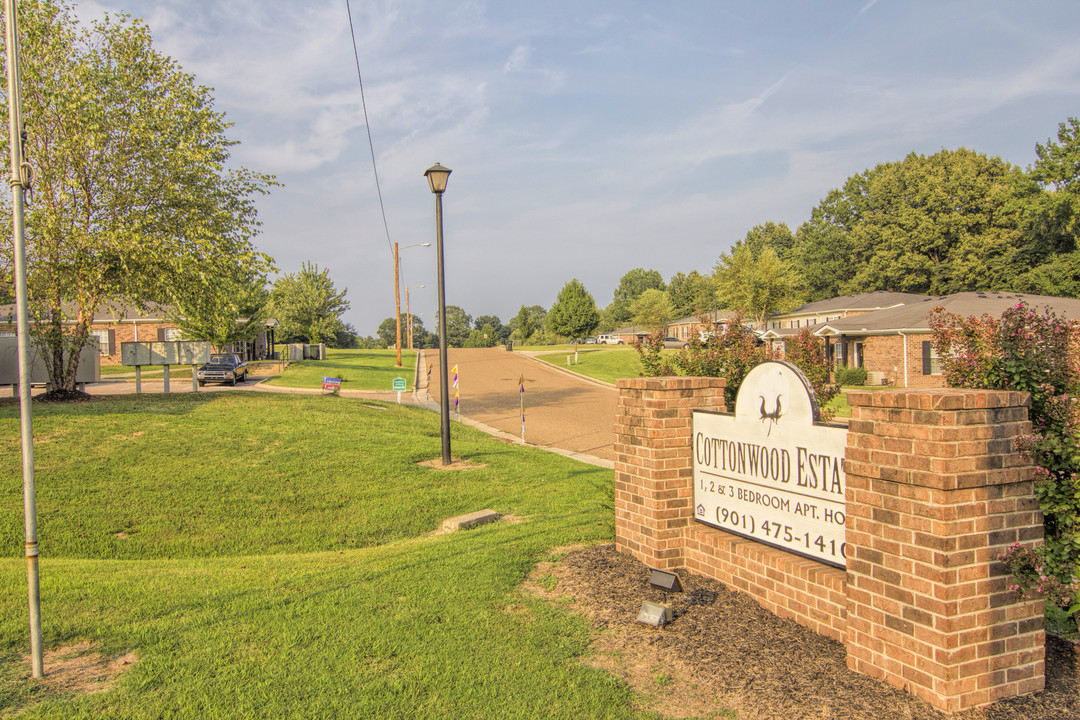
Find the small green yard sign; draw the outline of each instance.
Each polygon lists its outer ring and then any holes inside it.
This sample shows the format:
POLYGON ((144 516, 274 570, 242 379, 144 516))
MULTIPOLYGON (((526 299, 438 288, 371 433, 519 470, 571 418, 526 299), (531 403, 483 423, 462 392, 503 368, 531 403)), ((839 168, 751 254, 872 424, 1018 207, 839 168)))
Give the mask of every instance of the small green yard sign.
POLYGON ((396 392, 403 392, 407 390, 407 386, 406 379, 402 377, 398 377, 393 379, 392 384, 392 390, 396 392))

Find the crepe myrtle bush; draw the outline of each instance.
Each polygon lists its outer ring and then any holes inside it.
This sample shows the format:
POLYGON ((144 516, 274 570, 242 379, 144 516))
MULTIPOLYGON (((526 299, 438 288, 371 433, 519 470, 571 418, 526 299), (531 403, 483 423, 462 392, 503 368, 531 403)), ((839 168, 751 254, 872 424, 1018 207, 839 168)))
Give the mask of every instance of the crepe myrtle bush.
POLYGON ((1032 433, 1017 440, 1017 448, 1029 453, 1036 465, 1035 490, 1044 518, 1045 543, 1026 551, 1012 549, 1000 558, 1012 570, 1019 592, 1039 594, 1058 607, 1076 613, 1080 596, 1077 574, 1080 567, 1080 362, 1080 323, 1061 319, 1051 312, 1039 313, 1022 302, 1004 312, 999 320, 986 315, 966 319, 937 308, 930 315, 933 345, 941 360, 946 381, 953 387, 1025 391, 1030 394, 1032 433))
MULTIPOLYGON (((734 408, 738 390, 746 376, 754 366, 773 358, 770 349, 759 341, 754 332, 743 324, 740 315, 725 323, 716 323, 705 317, 701 318, 702 327, 711 327, 704 338, 691 338, 689 347, 674 354, 662 354, 662 341, 665 335, 664 328, 654 332, 645 343, 638 344, 636 348, 641 357, 644 376, 671 376, 722 377, 726 379, 725 402, 728 408, 734 408)), ((805 329, 787 347, 786 359, 799 367, 811 382, 820 405, 824 405, 837 394, 838 388, 828 383, 829 366, 823 342, 805 329)), ((822 419, 831 419, 832 414, 822 408, 822 419)))

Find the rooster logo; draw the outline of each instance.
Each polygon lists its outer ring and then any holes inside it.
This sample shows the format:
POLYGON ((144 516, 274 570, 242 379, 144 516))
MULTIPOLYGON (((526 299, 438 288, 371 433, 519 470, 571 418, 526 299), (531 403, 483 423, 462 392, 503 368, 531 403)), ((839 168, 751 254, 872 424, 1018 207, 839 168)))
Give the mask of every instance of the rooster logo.
POLYGON ((771 435, 771 430, 773 426, 777 424, 782 415, 782 406, 780 400, 782 394, 776 397, 774 409, 770 412, 766 410, 766 401, 764 396, 758 395, 761 399, 760 414, 760 418, 763 423, 767 421, 770 423, 769 428, 767 433, 767 437, 771 435))

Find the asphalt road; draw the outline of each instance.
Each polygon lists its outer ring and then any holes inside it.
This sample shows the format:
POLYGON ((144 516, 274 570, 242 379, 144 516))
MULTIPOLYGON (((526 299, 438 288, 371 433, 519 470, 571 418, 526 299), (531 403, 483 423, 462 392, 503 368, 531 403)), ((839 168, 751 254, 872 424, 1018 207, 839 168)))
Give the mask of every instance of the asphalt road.
MULTIPOLYGON (((517 437, 521 435, 521 398, 519 378, 524 376, 525 439, 528 444, 563 450, 571 454, 582 454, 610 462, 614 461, 614 420, 618 394, 614 388, 559 369, 518 352, 509 352, 501 348, 486 349, 452 349, 448 351, 449 370, 458 367, 459 411, 463 417, 517 437)), ((439 401, 439 354, 437 350, 424 351, 418 391, 423 395, 427 368, 430 368, 429 402, 437 408, 439 401)), ((453 372, 449 372, 451 412, 454 408, 453 372)))

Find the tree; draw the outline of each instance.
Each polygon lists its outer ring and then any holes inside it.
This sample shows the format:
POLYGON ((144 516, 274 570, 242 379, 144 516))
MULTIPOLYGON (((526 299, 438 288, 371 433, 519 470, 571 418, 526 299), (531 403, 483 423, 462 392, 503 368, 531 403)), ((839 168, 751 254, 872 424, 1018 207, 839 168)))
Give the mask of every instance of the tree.
POLYGON ((1058 140, 1036 145, 1037 159, 1028 174, 1042 191, 1038 203, 1028 208, 1027 243, 1020 253, 1028 267, 1012 284, 1013 289, 1041 294, 1080 298, 1080 121, 1070 117, 1067 122, 1059 125, 1058 140))
POLYGON ((319 270, 317 264, 304 262, 299 272, 282 276, 275 281, 271 293, 271 311, 279 326, 279 333, 282 342, 318 343, 331 340, 343 326, 340 317, 350 306, 345 297, 347 290, 337 291, 328 274, 328 269, 319 270))
POLYGON ((1025 256, 1027 209, 1037 202, 1041 191, 1020 169, 999 158, 961 148, 924 156, 913 152, 899 162, 885 163, 847 180, 843 189, 832 191, 798 233, 792 256, 805 274, 811 300, 843 294, 879 290, 903 291, 942 295, 961 291, 1011 287, 1031 264, 1032 258, 1025 256))
POLYGON ((667 285, 667 292, 673 308, 673 315, 678 318, 700 315, 715 309, 717 305, 716 290, 713 277, 701 275, 698 271, 694 270, 687 274, 679 272, 672 276, 667 285))
POLYGON ((594 300, 579 280, 573 278, 560 291, 547 316, 547 325, 554 333, 576 340, 590 334, 599 323, 599 314, 594 300))
MULTIPOLYGON (((19 3, 22 109, 27 122, 26 161, 34 167, 33 197, 26 210, 28 296, 32 328, 54 388, 61 393, 74 393, 79 353, 85 345, 93 315, 103 305, 115 302, 168 304, 236 278, 238 266, 257 277, 272 269, 272 262, 250 244, 258 225, 252 196, 266 191, 274 179, 242 169, 226 169, 231 144, 224 115, 214 110, 211 91, 152 48, 149 29, 139 21, 106 18, 81 28, 69 9, 52 0, 29 0, 19 3)), ((6 277, 13 261, 9 244, 1 251, 6 277)), ((9 159, 7 133, 1 134, 0 151, 9 159)), ((10 223, 10 194, 0 204, 10 223)), ((5 114, 9 98, 2 97, 5 114)))
POLYGON ((474 328, 489 336, 487 339, 492 341, 488 347, 504 344, 510 335, 511 329, 503 325, 498 317, 493 315, 483 315, 475 318, 473 322, 474 328), (485 325, 490 327, 485 329, 485 325))
POLYGON ((536 332, 544 326, 547 314, 546 308, 538 305, 528 306, 522 305, 514 318, 510 321, 509 326, 511 333, 515 340, 525 342, 536 332))
POLYGON ((672 318, 673 311, 672 304, 666 292, 654 289, 649 289, 631 303, 632 321, 635 325, 647 328, 651 331, 655 331, 665 328, 672 318))
POLYGON ((630 304, 648 289, 665 290, 665 285, 661 274, 655 270, 646 270, 642 268, 636 268, 629 271, 622 277, 618 286, 615 291, 612 303, 605 309, 603 320, 605 327, 610 325, 610 329, 622 326, 629 322, 632 316, 630 304))
MULTIPOLYGON (((389 348, 396 347, 397 337, 397 320, 392 316, 383 320, 377 328, 376 336, 380 343, 379 348, 389 348)), ((404 330, 407 324, 407 315, 403 312, 400 317, 401 326, 404 330)), ((414 319, 414 328, 416 322, 414 319)))
MULTIPOLYGON (((465 343, 468 339, 471 332, 472 317, 461 308, 453 305, 447 305, 445 309, 446 313, 446 337, 447 347, 465 347, 465 343)), ((438 326, 436 332, 438 333, 438 326)))
POLYGON ((801 300, 799 275, 785 262, 781 260, 773 247, 766 246, 755 256, 751 244, 737 244, 731 255, 722 254, 716 269, 715 277, 719 302, 723 307, 735 310, 755 319, 760 326, 771 314, 787 311, 799 305, 801 300))
POLYGON ((249 341, 265 330, 265 323, 269 316, 269 292, 261 285, 239 284, 224 292, 215 291, 202 295, 195 293, 188 294, 179 302, 165 312, 187 339, 208 341, 217 348, 243 341, 249 341))

